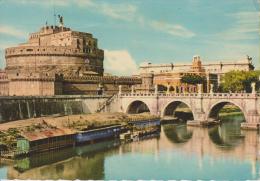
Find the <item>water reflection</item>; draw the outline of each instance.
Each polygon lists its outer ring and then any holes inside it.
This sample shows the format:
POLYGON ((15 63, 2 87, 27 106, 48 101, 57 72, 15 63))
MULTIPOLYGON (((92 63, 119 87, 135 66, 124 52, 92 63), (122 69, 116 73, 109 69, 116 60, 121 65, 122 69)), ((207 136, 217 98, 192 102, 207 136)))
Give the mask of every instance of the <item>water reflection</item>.
POLYGON ((246 131, 242 132, 239 127, 239 121, 234 121, 239 118, 233 117, 230 121, 224 121, 221 125, 210 128, 188 127, 184 125, 164 125, 159 136, 153 138, 131 143, 121 145, 118 141, 110 141, 86 146, 67 149, 56 152, 41 154, 15 161, 17 162, 8 166, 4 165, 0 168, 0 178, 16 179, 172 179, 212 179, 260 179, 260 170, 259 135, 254 131, 246 131))
POLYGON ((166 136, 171 142, 176 143, 184 143, 188 141, 192 136, 192 132, 188 130, 186 125, 184 124, 176 125, 178 124, 167 124, 169 125, 164 125, 163 128, 164 132, 166 136))
POLYGON ((119 146, 119 140, 114 140, 112 141, 101 142, 96 144, 79 147, 63 149, 63 150, 56 151, 39 154, 29 157, 17 160, 15 162, 14 166, 9 169, 8 176, 9 179, 16 179, 14 178, 27 179, 29 178, 34 179, 57 179, 61 178, 72 179, 78 178, 79 179, 87 179, 85 178, 94 179, 104 179, 104 164, 105 156, 109 156, 109 153, 119 146), (109 152, 106 151, 109 150, 109 152))
POLYGON ((243 116, 237 115, 235 116, 227 116, 221 119, 221 124, 210 128, 209 131, 209 136, 212 141, 217 145, 225 148, 230 149, 240 144, 243 140, 245 138, 243 134, 241 133, 240 124, 244 121, 243 116))

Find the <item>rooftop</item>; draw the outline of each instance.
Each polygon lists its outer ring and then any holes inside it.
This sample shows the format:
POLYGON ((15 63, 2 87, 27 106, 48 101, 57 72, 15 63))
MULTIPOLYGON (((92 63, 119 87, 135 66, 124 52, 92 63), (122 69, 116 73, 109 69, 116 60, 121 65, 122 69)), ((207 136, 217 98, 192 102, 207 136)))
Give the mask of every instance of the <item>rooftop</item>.
MULTIPOLYGON (((219 60, 211 61, 207 61, 207 63, 203 63, 201 64, 204 65, 209 65, 226 64, 252 64, 252 62, 251 58, 247 56, 246 58, 238 60, 219 60)), ((192 61, 191 63, 167 63, 155 64, 146 61, 146 62, 140 64, 140 68, 151 67, 164 67, 172 66, 176 67, 181 66, 190 66, 192 65, 192 61)), ((178 62, 184 62, 182 61, 175 61, 178 62)), ((198 55, 197 55, 193 57, 198 57, 198 55)), ((203 60, 201 61, 203 62, 203 60)))
POLYGON ((43 139, 53 137, 68 135, 74 134, 76 132, 71 129, 61 128, 63 129, 58 128, 54 128, 54 129, 41 130, 37 131, 23 132, 22 131, 21 136, 25 138, 30 141, 40 140, 43 139))

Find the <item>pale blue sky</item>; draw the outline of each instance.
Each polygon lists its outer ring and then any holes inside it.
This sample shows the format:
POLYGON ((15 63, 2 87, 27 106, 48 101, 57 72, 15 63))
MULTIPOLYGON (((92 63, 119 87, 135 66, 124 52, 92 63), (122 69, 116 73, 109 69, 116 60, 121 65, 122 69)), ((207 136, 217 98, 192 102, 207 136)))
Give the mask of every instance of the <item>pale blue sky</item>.
POLYGON ((53 12, 54 5, 57 13, 63 15, 65 26, 70 27, 74 30, 88 32, 92 33, 99 41, 99 47, 105 50, 105 67, 108 72, 123 74, 129 74, 135 71, 137 66, 142 62, 147 61, 154 63, 174 63, 191 62, 192 56, 198 53, 201 57, 203 62, 209 62, 229 60, 233 61, 243 59, 248 55, 252 56, 254 64, 259 66, 259 0, 143 0, 76 0, 0 0, 0 66, 4 67, 4 61, 3 48, 24 42, 28 37, 28 33, 38 31, 40 27, 44 25, 47 20, 49 25, 54 23, 53 12))

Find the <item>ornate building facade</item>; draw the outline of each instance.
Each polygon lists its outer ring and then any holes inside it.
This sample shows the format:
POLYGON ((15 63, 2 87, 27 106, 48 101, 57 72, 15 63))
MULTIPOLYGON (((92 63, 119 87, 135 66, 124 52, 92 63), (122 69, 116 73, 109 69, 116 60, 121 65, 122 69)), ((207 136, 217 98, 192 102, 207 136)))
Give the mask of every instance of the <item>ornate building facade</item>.
POLYGON ((6 68, 0 71, 0 95, 17 95, 48 95, 71 94, 100 94, 105 91, 108 94, 112 94, 118 91, 118 86, 122 84, 122 90, 130 90, 131 85, 141 84, 141 79, 132 77, 103 76, 104 70, 103 64, 104 56, 104 51, 98 48, 98 40, 89 33, 74 31, 69 28, 63 26, 63 17, 60 21, 60 26, 45 26, 41 28, 39 32, 34 33, 30 33, 28 42, 19 45, 15 47, 10 47, 5 50, 6 68))
MULTIPOLYGON (((254 68, 251 58, 247 56, 246 58, 242 60, 228 61, 214 61, 214 63, 201 63, 201 65, 205 70, 206 73, 211 73, 219 75, 222 75, 232 70, 241 70, 246 71, 253 70, 254 68)), ((175 64, 171 63, 167 64, 161 64, 143 63, 139 68, 139 70, 140 74, 145 73, 153 73, 155 74, 165 72, 176 72, 189 71, 191 66, 192 66, 192 63, 182 64, 175 64)), ((195 55, 193 59, 197 57, 201 60, 199 56, 195 55)))
MULTIPOLYGON (((211 88, 210 85, 214 85, 214 89, 216 89, 220 82, 221 76, 228 72, 232 70, 238 70, 249 71, 254 69, 250 56, 243 60, 231 62, 224 62, 203 64, 200 58, 201 57, 197 55, 192 58, 192 64, 159 64, 143 63, 139 68, 139 72, 142 77, 146 77, 146 82, 150 83, 149 86, 156 85, 162 85, 175 92, 197 92, 197 85, 188 85, 181 82, 181 78, 185 75, 190 74, 194 74, 206 77, 206 82, 203 88, 203 92, 209 92, 211 88)), ((138 86, 138 90, 141 90, 140 86, 138 86)))

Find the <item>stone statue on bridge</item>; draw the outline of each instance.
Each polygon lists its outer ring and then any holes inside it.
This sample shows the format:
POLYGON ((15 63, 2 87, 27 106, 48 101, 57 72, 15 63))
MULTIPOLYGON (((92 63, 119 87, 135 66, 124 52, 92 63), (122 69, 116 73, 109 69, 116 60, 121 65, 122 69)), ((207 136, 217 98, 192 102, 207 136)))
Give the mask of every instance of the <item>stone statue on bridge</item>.
POLYGON ((254 82, 252 82, 251 85, 252 90, 252 94, 255 94, 256 92, 256 83, 254 82))
POLYGON ((64 23, 63 21, 63 17, 60 15, 58 15, 59 21, 59 26, 62 27, 63 27, 64 23))

